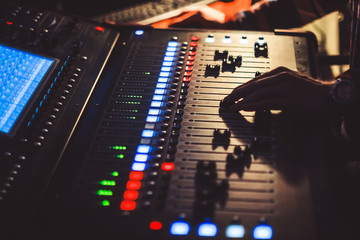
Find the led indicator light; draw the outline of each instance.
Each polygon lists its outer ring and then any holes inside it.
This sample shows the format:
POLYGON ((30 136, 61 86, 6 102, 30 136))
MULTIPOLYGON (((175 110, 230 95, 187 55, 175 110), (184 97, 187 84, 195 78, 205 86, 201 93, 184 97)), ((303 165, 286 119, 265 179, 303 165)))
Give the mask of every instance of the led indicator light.
POLYGON ((135 35, 140 36, 144 34, 144 30, 136 30, 135 33, 135 35))
POLYGON ((7 21, 8 26, 9 25, 12 25, 13 23, 14 22, 7 21))
POLYGON ((119 173, 116 171, 112 172, 111 175, 115 177, 119 176, 119 173))
POLYGON ((147 153, 151 152, 152 149, 151 146, 145 145, 139 145, 137 148, 137 153, 147 153))
POLYGON ((97 194, 100 196, 112 196, 113 194, 114 193, 110 190, 105 190, 101 189, 97 191, 97 194))
POLYGON ((170 81, 170 78, 164 77, 159 77, 158 80, 159 83, 166 83, 170 81))
POLYGON ((100 183, 100 185, 107 186, 115 186, 116 184, 116 182, 112 180, 102 180, 100 183))
POLYGON ((164 171, 172 171, 174 168, 174 163, 166 162, 165 162, 161 165, 161 169, 164 171))
POLYGON ((161 110, 159 109, 150 109, 149 108, 148 115, 160 115, 161 114, 161 110))
POLYGON ((96 26, 96 30, 100 32, 104 31, 104 27, 98 26, 96 26))
POLYGON ((188 235, 190 231, 190 226, 187 222, 181 221, 175 221, 177 222, 173 222, 170 227, 170 233, 173 235, 188 235))
POLYGON ((176 47, 172 47, 171 46, 167 47, 166 51, 169 52, 176 52, 177 48, 176 47))
POLYGON ((164 61, 170 62, 174 62, 175 61, 175 57, 165 56, 164 59, 164 61))
POLYGON ((170 61, 172 62, 168 61, 164 61, 162 64, 163 66, 168 67, 169 67, 173 66, 174 62, 170 61))
POLYGON ((129 176, 129 179, 133 181, 138 181, 142 180, 143 176, 143 172, 140 172, 132 171, 129 176))
POLYGON ((122 159, 124 158, 124 155, 122 154, 120 154, 116 156, 117 158, 122 159))
POLYGON ((144 171, 146 168, 146 164, 144 163, 134 162, 132 165, 131 169, 134 171, 144 171))
POLYGON ((146 118, 146 122, 151 122, 152 123, 161 121, 160 120, 160 118, 156 116, 149 116, 146 118))
POLYGON ((136 207, 136 202, 134 201, 125 200, 121 202, 120 209, 124 211, 133 211, 136 207))
POLYGON ((171 71, 171 67, 163 66, 161 69, 162 72, 167 72, 171 71))
POLYGON ((137 181, 129 180, 126 185, 127 190, 139 190, 141 186, 141 182, 139 181, 137 181))
POLYGON ((198 236, 207 237, 212 237, 216 236, 218 229, 216 225, 212 223, 203 223, 199 225, 198 230, 198 236))
POLYGON ((126 150, 126 146, 113 146, 112 148, 115 150, 126 150))
POLYGON ((143 130, 142 133, 142 137, 154 137, 156 134, 157 133, 153 130, 143 130))
POLYGON ((110 201, 108 200, 103 200, 101 203, 101 205, 107 207, 105 206, 110 206, 110 201))
POLYGON ((161 101, 165 99, 165 95, 153 95, 153 99, 151 100, 157 101, 161 101))
POLYGON ((144 162, 148 161, 149 157, 147 154, 136 154, 134 158, 135 161, 138 162, 144 162))
POLYGON ((273 230, 271 226, 265 224, 261 224, 257 226, 256 226, 253 231, 253 238, 256 239, 271 239, 273 234, 273 230))
POLYGON ((178 46, 178 42, 172 41, 171 41, 168 43, 168 47, 177 47, 178 46))
POLYGON ((161 101, 152 101, 151 103, 151 107, 161 107, 165 104, 161 101))
POLYGON ((137 199, 139 195, 138 191, 126 190, 123 195, 123 198, 126 200, 135 200, 137 199))
POLYGON ((245 234, 245 230, 244 226, 236 224, 232 224, 234 225, 229 225, 226 229, 226 237, 231 238, 243 238, 245 234))
POLYGON ((152 221, 151 223, 150 221, 149 228, 152 230, 157 231, 162 229, 162 223, 158 221, 152 221))
POLYGON ((174 57, 176 53, 177 52, 167 52, 166 51, 165 56, 171 57, 174 57))

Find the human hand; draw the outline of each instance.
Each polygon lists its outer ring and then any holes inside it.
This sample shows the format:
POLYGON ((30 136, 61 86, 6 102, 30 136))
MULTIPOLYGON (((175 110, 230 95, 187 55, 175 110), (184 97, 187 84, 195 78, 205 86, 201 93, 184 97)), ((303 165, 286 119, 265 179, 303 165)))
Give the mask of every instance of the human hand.
POLYGON ((306 76, 299 73, 283 67, 279 67, 267 73, 265 73, 251 80, 246 83, 235 88, 223 101, 223 105, 227 107, 228 110, 236 112, 242 110, 248 111, 261 110, 288 110, 294 112, 305 114, 315 114, 322 115, 334 112, 336 109, 329 92, 331 87, 335 81, 323 81, 306 76))

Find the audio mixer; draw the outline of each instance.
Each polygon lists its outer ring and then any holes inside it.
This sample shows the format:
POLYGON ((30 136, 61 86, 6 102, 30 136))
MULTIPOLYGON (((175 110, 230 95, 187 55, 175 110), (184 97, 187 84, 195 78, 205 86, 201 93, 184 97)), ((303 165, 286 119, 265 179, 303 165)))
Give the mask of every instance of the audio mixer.
POLYGON ((299 161, 290 137, 289 122, 283 113, 268 111, 230 113, 222 105, 221 100, 236 87, 257 76, 279 66, 284 66, 311 76, 316 76, 314 57, 315 45, 311 34, 279 31, 273 32, 223 31, 219 30, 156 29, 145 27, 129 27, 117 28, 98 25, 82 18, 22 6, 2 8, 0 46, 1 91, 0 132, 0 177, 1 231, 8 239, 34 236, 40 239, 76 239, 95 238, 108 239, 115 237, 121 239, 294 239, 326 239, 327 220, 319 221, 311 184, 312 179, 311 158, 299 161))

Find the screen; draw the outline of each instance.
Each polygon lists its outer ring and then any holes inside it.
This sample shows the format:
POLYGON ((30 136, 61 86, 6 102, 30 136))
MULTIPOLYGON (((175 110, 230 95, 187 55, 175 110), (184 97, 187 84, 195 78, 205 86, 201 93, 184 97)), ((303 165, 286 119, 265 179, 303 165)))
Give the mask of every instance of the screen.
POLYGON ((9 133, 12 129, 15 123, 31 98, 47 72, 53 64, 54 60, 0 44, 0 132, 5 133, 9 133))

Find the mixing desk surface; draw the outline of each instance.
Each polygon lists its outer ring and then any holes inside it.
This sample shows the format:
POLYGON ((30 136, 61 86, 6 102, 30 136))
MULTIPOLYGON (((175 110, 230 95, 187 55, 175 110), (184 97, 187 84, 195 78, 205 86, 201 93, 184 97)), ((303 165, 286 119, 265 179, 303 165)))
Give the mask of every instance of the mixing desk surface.
MULTIPOLYGON (((316 215, 322 209, 315 203, 312 185, 314 163, 321 164, 321 154, 313 154, 311 158, 297 151, 307 152, 314 138, 305 140, 290 137, 296 132, 285 114, 268 111, 229 113, 221 107, 221 100, 235 88, 256 76, 281 65, 314 76, 314 42, 310 34, 287 32, 258 32, 131 28, 116 29, 98 25, 80 18, 23 7, 4 8, 0 40, 0 159, 0 180, 1 232, 10 237, 36 236, 40 239, 73 239, 116 237, 124 239, 255 239, 297 240, 326 239, 329 226, 326 217, 316 215)), ((318 188, 317 195, 327 195, 318 188)))

